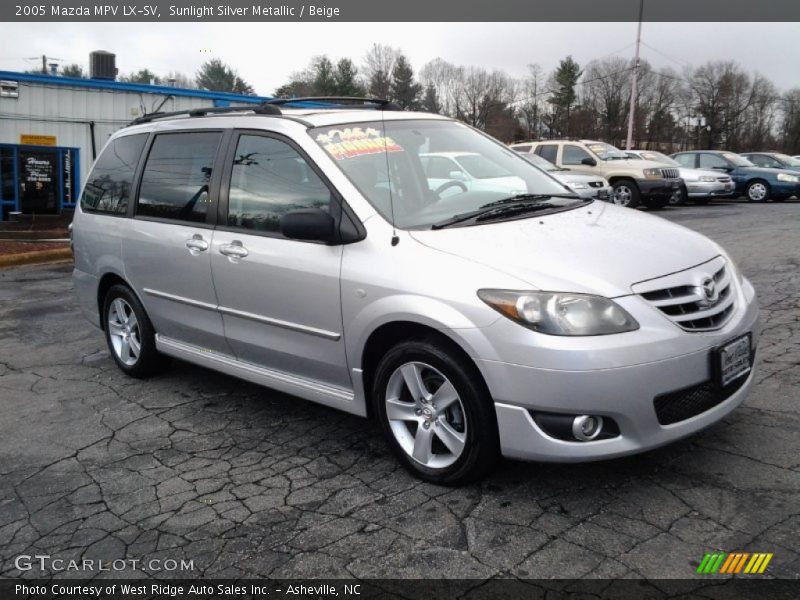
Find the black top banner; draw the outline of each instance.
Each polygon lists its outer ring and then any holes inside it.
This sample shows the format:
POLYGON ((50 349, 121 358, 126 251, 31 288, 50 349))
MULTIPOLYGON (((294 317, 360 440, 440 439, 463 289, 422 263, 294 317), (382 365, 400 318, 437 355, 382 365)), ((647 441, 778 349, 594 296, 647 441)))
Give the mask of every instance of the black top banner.
POLYGON ((47 4, 14 0, 0 3, 0 21, 34 22, 38 21, 109 22, 281 22, 294 21, 383 22, 612 22, 639 21, 640 13, 643 21, 654 22, 800 22, 800 0, 491 0, 403 0, 399 1, 353 0, 320 0, 319 4, 285 0, 272 1, 262 0, 144 0, 145 4, 133 4, 137 0, 96 2, 77 0, 58 0, 47 4))

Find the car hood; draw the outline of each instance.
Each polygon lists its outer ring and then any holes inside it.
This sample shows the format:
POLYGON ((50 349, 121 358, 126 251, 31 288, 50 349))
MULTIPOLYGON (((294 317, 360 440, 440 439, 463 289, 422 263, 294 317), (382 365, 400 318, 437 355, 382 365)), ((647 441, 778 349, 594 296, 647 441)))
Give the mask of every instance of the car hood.
POLYGON ((737 167, 736 171, 746 174, 753 175, 772 176, 776 176, 781 173, 793 175, 800 175, 800 172, 792 170, 767 167, 756 167, 745 166, 741 167, 737 167))
POLYGON ((583 207, 552 214, 538 215, 523 219, 481 225, 432 230, 411 231, 412 237, 428 247, 474 261, 512 276, 534 289, 599 294, 610 298, 631 294, 631 284, 683 270, 710 260, 721 253, 720 248, 709 239, 684 227, 638 211, 601 202, 594 202, 583 207))
POLYGON ((564 183, 586 183, 596 181, 604 181, 603 177, 599 175, 588 175, 566 172, 568 171, 555 171, 547 173, 564 183))
POLYGON ((684 167, 672 167, 678 169, 682 179, 693 181, 697 181, 702 176, 711 176, 715 178, 727 176, 731 176, 727 172, 719 170, 703 169, 699 169, 684 167))

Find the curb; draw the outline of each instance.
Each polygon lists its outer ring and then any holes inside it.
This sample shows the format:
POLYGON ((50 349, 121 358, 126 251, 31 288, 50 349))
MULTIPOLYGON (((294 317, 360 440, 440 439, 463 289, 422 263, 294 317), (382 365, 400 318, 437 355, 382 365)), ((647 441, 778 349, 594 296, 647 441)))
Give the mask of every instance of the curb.
POLYGON ((46 263, 73 259, 71 248, 65 248, 61 248, 4 255, 0 255, 0 268, 6 267, 46 263))

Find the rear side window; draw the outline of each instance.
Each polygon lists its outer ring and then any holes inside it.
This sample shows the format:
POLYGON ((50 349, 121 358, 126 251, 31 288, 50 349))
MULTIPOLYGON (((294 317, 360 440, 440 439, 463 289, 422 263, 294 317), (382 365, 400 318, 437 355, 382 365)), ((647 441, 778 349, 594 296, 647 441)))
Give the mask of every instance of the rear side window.
POLYGON ((150 149, 142 176, 136 214, 142 216, 194 222, 204 222, 209 209, 209 187, 213 165, 222 135, 219 131, 158 134, 150 149))
POLYGON ((231 176, 228 206, 227 226, 271 232, 279 232, 281 217, 288 212, 299 209, 316 208, 330 212, 331 192, 301 155, 289 145, 277 139, 265 136, 241 135, 238 141, 231 176))
POLYGON ((694 168, 695 164, 695 154, 680 154, 673 157, 681 166, 689 168, 694 168))
POLYGON ((132 182, 137 165, 149 134, 137 134, 117 138, 110 142, 98 159, 88 178, 80 200, 81 207, 83 211, 113 214, 126 214, 129 203, 132 182))
POLYGON ((555 144, 543 144, 536 147, 536 154, 549 161, 555 164, 557 161, 557 152, 558 146, 555 144))

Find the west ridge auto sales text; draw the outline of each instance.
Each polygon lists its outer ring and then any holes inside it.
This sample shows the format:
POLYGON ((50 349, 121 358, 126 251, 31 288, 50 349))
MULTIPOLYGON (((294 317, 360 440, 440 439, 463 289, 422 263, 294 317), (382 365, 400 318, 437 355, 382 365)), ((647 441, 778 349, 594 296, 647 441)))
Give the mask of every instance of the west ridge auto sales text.
POLYGON ((153 595, 165 597, 191 597, 200 595, 207 597, 216 595, 223 596, 261 596, 276 592, 292 596, 312 595, 316 597, 326 596, 345 596, 361 594, 361 584, 346 584, 335 586, 327 584, 299 585, 288 584, 278 588, 255 584, 243 585, 221 584, 211 585, 207 584, 179 585, 166 583, 130 584, 95 584, 85 585, 63 583, 59 584, 37 585, 16 584, 15 593, 31 597, 50 594, 54 596, 80 596, 100 598, 102 594, 111 595, 119 593, 125 595, 153 595))
POLYGON ((181 6, 169 5, 169 16, 192 17, 200 19, 207 17, 303 17, 332 18, 341 16, 340 8, 321 5, 254 5, 241 7, 222 4, 214 6, 200 4, 189 6, 181 6))

